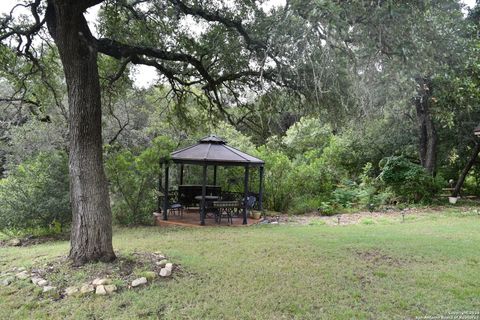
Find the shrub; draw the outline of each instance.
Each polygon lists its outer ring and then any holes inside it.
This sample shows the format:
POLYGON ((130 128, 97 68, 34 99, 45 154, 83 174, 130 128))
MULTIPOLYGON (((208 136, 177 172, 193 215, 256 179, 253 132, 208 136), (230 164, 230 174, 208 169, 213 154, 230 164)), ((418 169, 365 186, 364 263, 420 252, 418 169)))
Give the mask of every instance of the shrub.
POLYGON ((284 212, 288 209, 294 196, 296 191, 292 187, 292 163, 286 155, 280 152, 270 150, 264 147, 261 147, 258 152, 257 156, 258 156, 265 161, 265 194, 264 199, 265 207, 275 211, 284 212))
POLYGON ((70 224, 71 220, 71 211, 69 197, 68 160, 65 152, 51 152, 47 153, 41 153, 25 161, 11 170, 7 178, 0 180, 0 229, 4 232, 42 228, 53 233, 70 224))
POLYGON ((404 200, 408 202, 412 202, 429 201, 439 188, 437 183, 432 176, 427 173, 422 166, 411 162, 402 156, 396 156, 383 159, 380 164, 382 170, 379 178, 384 182, 386 186, 391 188, 395 194, 399 196, 404 200))
POLYGON ((136 153, 127 149, 111 153, 107 156, 106 167, 107 174, 111 185, 112 198, 113 202, 112 211, 115 222, 122 225, 129 225, 150 224, 152 220, 151 216, 156 207, 157 196, 156 191, 160 169, 160 159, 168 159, 170 152, 174 149, 173 143, 169 138, 161 136, 154 139, 151 146, 143 150, 136 153))
POLYGON ((357 204, 359 200, 359 196, 360 190, 358 186, 355 182, 351 181, 346 181, 344 185, 339 186, 336 190, 333 191, 332 195, 335 202, 345 208, 351 208, 357 204))
POLYGON ((303 214, 312 212, 316 211, 320 211, 324 204, 323 200, 313 195, 307 195, 305 196, 297 196, 292 202, 291 208, 289 208, 289 212, 293 213, 294 214, 303 214))

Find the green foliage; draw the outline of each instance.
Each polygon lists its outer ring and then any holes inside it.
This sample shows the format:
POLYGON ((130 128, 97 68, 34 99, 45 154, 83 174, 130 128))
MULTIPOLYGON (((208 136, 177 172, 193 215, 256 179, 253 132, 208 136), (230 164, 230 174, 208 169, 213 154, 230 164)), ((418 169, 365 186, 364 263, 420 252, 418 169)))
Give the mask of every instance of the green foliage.
POLYGON ((318 211, 325 214, 333 210, 330 206, 326 204, 320 196, 311 194, 305 195, 299 195, 297 194, 293 200, 289 208, 289 212, 296 214, 304 214, 313 212, 318 211))
POLYGON ((430 201, 435 193, 438 192, 438 184, 433 177, 428 174, 420 165, 413 163, 404 157, 400 156, 386 157, 381 163, 382 172, 379 177, 385 184, 386 186, 391 187, 395 194, 401 197, 406 201, 411 202, 430 201))
POLYGON ((354 181, 346 180, 345 184, 341 185, 333 191, 332 195, 335 202, 345 208, 350 208, 354 206, 358 202, 359 192, 358 187, 354 181))
POLYGON ((295 158, 297 156, 302 156, 305 152, 313 150, 319 152, 328 144, 331 133, 331 130, 328 125, 324 125, 318 118, 308 117, 302 117, 299 121, 293 124, 286 132, 284 137, 282 138, 282 142, 285 147, 285 151, 291 158, 295 158))
POLYGON ((66 154, 62 152, 52 152, 48 153, 41 153, 25 161, 13 169, 5 179, 0 180, 0 230, 4 232, 41 228, 48 229, 53 233, 57 232, 71 222, 71 214, 69 196, 68 162, 66 154))
POLYGON ((220 122, 211 127, 210 131, 220 137, 227 141, 229 145, 242 151, 248 153, 252 153, 255 149, 255 145, 252 143, 251 138, 241 132, 231 125, 225 122, 220 122))
POLYGON ((160 160, 168 160, 170 152, 174 150, 174 145, 170 138, 161 136, 154 139, 149 147, 136 153, 128 149, 124 149, 116 152, 112 151, 108 156, 106 163, 106 169, 111 185, 113 208, 112 208, 114 220, 121 225, 130 225, 149 224, 152 220, 152 213, 155 211, 157 198, 156 188, 160 171, 160 160))
POLYGON ((283 153, 276 151, 272 151, 264 147, 260 147, 257 156, 265 161, 265 207, 269 209, 281 212, 285 212, 290 205, 292 200, 296 193, 296 190, 292 186, 292 172, 293 166, 291 160, 283 153))

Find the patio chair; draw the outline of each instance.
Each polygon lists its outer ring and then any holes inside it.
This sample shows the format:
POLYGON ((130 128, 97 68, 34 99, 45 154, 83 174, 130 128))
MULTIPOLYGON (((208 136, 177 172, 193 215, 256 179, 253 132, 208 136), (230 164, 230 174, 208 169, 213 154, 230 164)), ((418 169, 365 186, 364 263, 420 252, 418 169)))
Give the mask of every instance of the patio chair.
POLYGON ((248 198, 247 196, 247 201, 246 208, 247 206, 247 211, 251 211, 253 208, 256 202, 256 197, 254 196, 249 196, 248 198))
POLYGON ((213 208, 215 213, 215 221, 220 224, 221 222, 222 217, 226 217, 229 224, 233 223, 233 215, 237 209, 239 205, 238 206, 238 201, 215 201, 211 204, 213 204, 213 208))
MULTIPOLYGON (((246 199, 246 203, 247 215, 249 214, 255 205, 256 201, 256 197, 254 196, 248 196, 246 199)), ((242 201, 240 202, 235 214, 237 216, 241 215, 243 211, 244 202, 242 201)))
POLYGON ((178 203, 173 203, 175 204, 170 205, 168 210, 168 214, 173 216, 178 215, 183 219, 183 215, 184 207, 182 204, 178 203))

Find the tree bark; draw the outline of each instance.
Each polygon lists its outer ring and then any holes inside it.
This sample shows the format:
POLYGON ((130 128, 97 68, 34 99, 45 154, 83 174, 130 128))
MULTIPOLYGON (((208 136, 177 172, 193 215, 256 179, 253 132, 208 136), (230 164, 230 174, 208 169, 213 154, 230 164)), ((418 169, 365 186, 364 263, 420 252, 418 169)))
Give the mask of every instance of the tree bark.
POLYGON ((418 94, 413 100, 416 110, 417 120, 417 124, 419 132, 419 156, 421 164, 429 174, 434 175, 436 170, 437 144, 437 134, 431 112, 430 105, 432 94, 432 88, 430 79, 424 78, 417 78, 416 81, 418 85, 418 94))
POLYGON ((111 261, 115 259, 112 243, 112 220, 107 181, 103 166, 102 138, 101 133, 101 96, 97 60, 97 49, 83 14, 83 10, 76 1, 54 0, 49 0, 47 11, 47 25, 58 49, 64 70, 68 92, 69 110, 69 148, 70 197, 73 217, 72 222, 70 258, 75 265, 81 265, 87 262, 96 261, 111 261))
POLYGON ((453 197, 458 197, 467 175, 470 170, 475 163, 477 159, 480 152, 480 144, 476 140, 475 145, 471 157, 463 169, 458 179, 452 194, 453 197))

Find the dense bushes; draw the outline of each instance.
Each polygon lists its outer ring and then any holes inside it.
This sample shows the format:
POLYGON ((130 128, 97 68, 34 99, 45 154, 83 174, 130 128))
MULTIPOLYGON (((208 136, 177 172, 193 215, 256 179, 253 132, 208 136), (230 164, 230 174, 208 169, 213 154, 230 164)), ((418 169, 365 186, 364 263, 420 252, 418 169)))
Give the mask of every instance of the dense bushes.
MULTIPOLYGON (((419 165, 411 162, 402 156, 394 156, 385 158, 377 165, 368 162, 362 165, 360 150, 352 143, 349 135, 344 136, 331 134, 327 139, 324 135, 317 149, 311 149, 302 153, 296 152, 289 154, 293 147, 286 148, 282 145, 271 141, 258 149, 258 156, 266 161, 265 206, 269 209, 279 211, 295 213, 304 213, 318 210, 325 215, 348 209, 364 209, 375 210, 386 204, 429 202, 439 190, 440 178, 435 179, 431 176, 419 165)), ((286 133, 294 132, 296 140, 301 134, 297 131, 302 126, 298 126, 293 130, 286 133)), ((280 141, 292 141, 294 140, 285 138, 280 141)), ((311 126, 306 128, 311 132, 311 126)))
POLYGON ((151 145, 145 149, 137 152, 127 149, 123 149, 119 151, 110 150, 107 157, 106 166, 107 175, 109 179, 111 188, 112 207, 113 217, 115 222, 122 225, 128 225, 149 224, 152 220, 152 215, 156 207, 157 195, 156 191, 160 169, 160 159, 168 159, 170 152, 173 151, 173 142, 168 138, 160 136, 154 139, 151 145))
MULTIPOLYGON (((383 205, 401 202, 428 202, 438 190, 439 183, 420 166, 401 156, 386 157, 377 164, 366 162, 359 146, 352 142, 351 134, 332 134, 326 126, 318 126, 315 119, 306 119, 289 129, 284 137, 273 137, 262 146, 255 147, 248 137, 224 123, 218 125, 219 135, 225 134, 229 144, 265 160, 265 182, 264 207, 269 210, 293 213, 305 213, 318 210, 323 214, 331 214, 350 209, 376 209, 383 205)), ((0 180, 0 229, 7 230, 42 228, 49 228, 68 225, 71 219, 70 214, 67 157, 63 152, 41 153, 25 161, 11 171, 6 179, 0 180)), ((114 222, 123 225, 151 224, 151 214, 156 209, 158 176, 160 172, 160 159, 167 159, 174 146, 172 139, 162 136, 153 139, 149 147, 129 148, 114 146, 106 146, 106 171, 109 179, 114 222)), ((242 192, 243 188, 243 168, 219 168, 218 183, 225 189, 242 192)), ((191 183, 199 183, 201 168, 192 166, 185 171, 191 183)), ((251 175, 252 190, 256 190, 258 179, 258 170, 252 170, 251 175)))
POLYGON ((7 178, 0 180, 0 230, 6 233, 19 230, 48 229, 52 231, 57 231, 71 223, 71 215, 69 197, 68 163, 66 154, 62 152, 51 152, 49 153, 41 153, 25 161, 10 171, 7 178))
POLYGON ((439 183, 419 165, 411 162, 402 156, 395 157, 390 157, 383 159, 380 163, 382 170, 380 178, 387 186, 391 187, 395 194, 401 197, 403 201, 411 202, 430 201, 439 188, 439 183))

